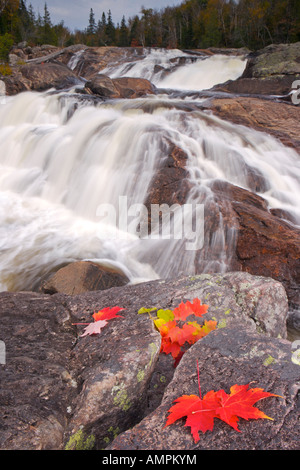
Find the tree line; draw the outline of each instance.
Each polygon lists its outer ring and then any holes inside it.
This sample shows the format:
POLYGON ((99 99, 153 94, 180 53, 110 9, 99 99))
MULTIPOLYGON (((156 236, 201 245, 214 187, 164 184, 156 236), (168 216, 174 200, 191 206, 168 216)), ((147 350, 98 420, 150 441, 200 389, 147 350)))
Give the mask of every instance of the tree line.
POLYGON ((92 46, 151 47, 173 48, 246 47, 252 50, 260 49, 271 43, 288 43, 300 41, 300 0, 185 0, 179 6, 167 7, 162 9, 142 8, 138 15, 126 19, 124 14, 120 23, 115 24, 110 10, 102 13, 101 17, 97 19, 92 8, 87 11, 87 26, 82 30, 71 31, 62 21, 53 25, 46 2, 42 14, 37 14, 30 3, 27 7, 26 0, 0 0, 0 60, 12 44, 25 41, 30 45, 50 44, 61 47, 81 43, 92 46))

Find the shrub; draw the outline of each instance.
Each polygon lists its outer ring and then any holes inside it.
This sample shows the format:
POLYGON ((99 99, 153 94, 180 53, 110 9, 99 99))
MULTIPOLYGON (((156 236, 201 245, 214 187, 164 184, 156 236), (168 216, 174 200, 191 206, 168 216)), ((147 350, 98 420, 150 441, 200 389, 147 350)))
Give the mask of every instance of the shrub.
POLYGON ((9 34, 7 33, 1 36, 0 37, 0 61, 7 62, 8 62, 8 56, 11 49, 13 45, 13 41, 14 43, 12 36, 9 34))
POLYGON ((10 66, 7 64, 0 64, 0 75, 5 76, 7 76, 12 74, 12 70, 10 66))

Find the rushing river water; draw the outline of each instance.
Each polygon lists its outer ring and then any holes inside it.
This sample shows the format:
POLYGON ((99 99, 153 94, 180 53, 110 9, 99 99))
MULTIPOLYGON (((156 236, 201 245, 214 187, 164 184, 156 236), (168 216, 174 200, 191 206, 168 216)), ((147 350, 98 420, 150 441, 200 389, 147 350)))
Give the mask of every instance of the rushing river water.
MULTIPOLYGON (((200 98, 190 92, 203 90, 241 75, 246 64, 242 57, 213 56, 204 60, 193 60, 168 74, 163 72, 186 54, 179 51, 151 51, 142 59, 130 64, 115 65, 103 72, 111 76, 130 76, 150 78, 159 90, 159 94, 141 99, 90 102, 72 91, 36 93, 27 92, 2 100, 0 107, 0 290, 16 290, 30 288, 43 275, 61 264, 80 259, 88 259, 119 268, 134 282, 183 274, 194 274, 195 248, 201 248, 205 242, 202 204, 213 198, 210 184, 217 179, 226 181, 247 188, 246 167, 259 171, 266 182, 265 189, 261 194, 271 206, 289 211, 300 225, 300 166, 298 154, 267 135, 225 122, 203 111, 200 98), (186 204, 186 212, 175 211, 171 236, 146 237, 141 228, 144 204, 154 174, 166 157, 170 143, 183 150, 186 155, 191 188, 186 204), (200 221, 194 230, 188 224, 196 220, 200 221), (184 93, 169 94, 169 88, 184 93), (183 219, 188 222, 183 230, 183 219)), ((209 243, 218 245, 219 255, 215 261, 203 260, 203 269, 218 272, 227 271, 228 255, 222 249, 222 245, 236 242, 233 228, 225 232, 221 216, 217 227, 209 243)), ((76 66, 76 56, 71 66, 76 66)))

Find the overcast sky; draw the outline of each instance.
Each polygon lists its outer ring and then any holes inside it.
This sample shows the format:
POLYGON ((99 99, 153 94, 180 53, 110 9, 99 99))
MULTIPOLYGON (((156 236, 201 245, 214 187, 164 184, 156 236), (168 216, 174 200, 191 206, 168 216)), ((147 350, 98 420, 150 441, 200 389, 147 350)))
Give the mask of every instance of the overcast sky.
MULTIPOLYGON (((106 15, 110 8, 112 15, 112 19, 115 25, 120 22, 124 13, 126 19, 140 13, 141 7, 158 9, 181 4, 183 0, 94 0, 85 1, 83 0, 46 0, 47 6, 51 16, 52 23, 56 24, 63 20, 66 27, 69 27, 71 30, 78 29, 82 30, 88 26, 89 15, 91 7, 95 15, 96 22, 101 18, 103 10, 106 15)), ((32 5, 36 14, 39 12, 43 17, 45 0, 27 0, 26 6, 32 5)))

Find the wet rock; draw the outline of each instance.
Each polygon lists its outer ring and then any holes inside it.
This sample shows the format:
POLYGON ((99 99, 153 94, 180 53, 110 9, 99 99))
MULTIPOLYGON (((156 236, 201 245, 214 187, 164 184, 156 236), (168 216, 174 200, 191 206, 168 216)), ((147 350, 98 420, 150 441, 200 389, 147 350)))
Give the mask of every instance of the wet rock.
MULTIPOLYGON (((144 203, 148 210, 149 217, 148 224, 148 231, 151 232, 151 204, 166 204, 171 207, 174 204, 179 204, 181 205, 185 203, 191 185, 189 181, 189 174, 185 167, 186 167, 187 156, 183 150, 170 142, 164 142, 165 147, 164 152, 166 156, 162 161, 160 166, 157 170, 149 186, 147 197, 144 203)), ((159 220, 161 224, 161 215, 159 220)))
POLYGON ((61 89, 66 88, 79 83, 77 76, 67 67, 61 64, 53 63, 49 63, 45 62, 40 64, 27 64, 20 67, 20 72, 25 79, 29 82, 29 86, 31 90, 41 91, 49 89, 53 87, 57 89, 61 89))
POLYGON ((283 96, 287 96, 291 91, 293 82, 298 79, 300 75, 289 75, 281 77, 268 77, 264 78, 248 77, 241 77, 238 79, 233 81, 229 81, 221 85, 216 86, 212 89, 216 91, 221 91, 234 94, 249 95, 264 95, 283 96))
POLYGON ((81 82, 76 75, 65 65, 58 63, 41 62, 37 64, 33 63, 28 63, 18 66, 13 72, 11 76, 7 76, 4 80, 6 84, 6 95, 13 95, 27 90, 44 91, 52 88, 61 89, 70 87, 81 82))
POLYGON ((95 94, 105 98, 128 98, 132 99, 151 94, 155 94, 154 86, 146 79, 126 77, 120 78, 112 79, 105 75, 101 74, 98 74, 85 83, 85 90, 89 93, 95 94))
POLYGON ((160 406, 133 428, 120 435, 108 446, 107 450, 186 450, 299 450, 299 426, 298 419, 299 397, 299 366, 292 363, 290 343, 284 340, 273 339, 250 332, 238 322, 235 327, 216 330, 198 342, 185 353, 176 370, 173 378, 166 389, 160 406), (177 398, 183 395, 199 394, 197 374, 197 360, 199 362, 201 391, 203 397, 210 390, 230 392, 230 387, 235 384, 242 385, 250 384, 250 388, 258 387, 282 397, 274 397, 261 400, 255 406, 273 419, 245 420, 239 419, 239 433, 221 420, 215 419, 213 430, 205 433, 199 432, 200 440, 196 445, 189 428, 185 426, 184 418, 165 428, 169 408, 177 398))
POLYGON ((119 65, 124 62, 129 63, 138 60, 143 57, 143 48, 117 47, 106 46, 104 47, 82 47, 82 52, 79 57, 73 70, 79 76, 83 77, 88 80, 92 78, 95 74, 100 73, 108 66, 119 65))
POLYGON ((89 261, 78 261, 61 268, 48 279, 42 282, 38 290, 46 294, 64 293, 70 295, 74 295, 90 291, 105 290, 117 286, 122 286, 128 283, 129 281, 125 274, 111 268, 105 267, 89 261))
POLYGON ((300 146, 300 107, 288 103, 265 100, 254 97, 234 97, 230 98, 217 98, 212 100, 211 108, 214 114, 225 120, 238 124, 246 126, 259 131, 265 132, 277 138, 285 145, 293 147, 299 152, 300 146))
POLYGON ((118 90, 116 88, 112 79, 105 75, 99 74, 94 77, 85 83, 85 90, 89 93, 98 95, 105 98, 118 98, 119 96, 118 90))
POLYGON ((121 98, 138 98, 147 95, 151 94, 155 94, 155 88, 149 80, 140 78, 128 77, 121 77, 119 78, 115 78, 113 81, 119 93, 121 98))
POLYGON ((251 192, 225 182, 214 183, 212 187, 224 218, 224 224, 229 227, 235 226, 236 232, 236 250, 231 262, 231 269, 240 269, 261 276, 271 277, 282 283, 286 290, 290 304, 300 305, 299 289, 300 281, 300 233, 299 228, 273 214, 268 208, 265 199, 251 192))

